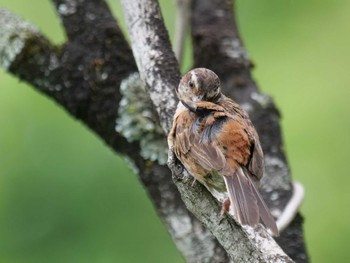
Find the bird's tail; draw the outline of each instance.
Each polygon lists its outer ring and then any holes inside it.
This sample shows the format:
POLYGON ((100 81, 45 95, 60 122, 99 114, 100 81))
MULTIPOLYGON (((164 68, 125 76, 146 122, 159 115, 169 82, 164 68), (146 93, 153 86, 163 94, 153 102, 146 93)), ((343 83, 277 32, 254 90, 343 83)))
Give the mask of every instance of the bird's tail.
POLYGON ((233 207, 233 211, 239 222, 244 225, 248 225, 253 227, 256 226, 260 218, 262 222, 266 227, 270 229, 274 236, 278 236, 278 231, 276 223, 263 199, 258 191, 255 186, 250 177, 249 171, 244 168, 239 167, 235 173, 231 176, 224 176, 225 183, 228 191, 230 200, 233 207))

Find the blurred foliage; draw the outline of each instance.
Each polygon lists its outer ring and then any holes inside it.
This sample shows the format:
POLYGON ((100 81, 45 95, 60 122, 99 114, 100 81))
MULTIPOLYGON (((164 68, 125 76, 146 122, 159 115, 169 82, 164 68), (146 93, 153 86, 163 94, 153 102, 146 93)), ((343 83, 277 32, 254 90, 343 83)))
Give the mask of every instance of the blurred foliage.
MULTIPOLYGON (((7 73, 0 70, 0 262, 8 263, 75 262, 161 262, 184 262, 157 216, 141 185, 122 160, 111 151, 79 122, 72 119, 57 105, 7 73)), ((272 95, 280 109, 283 117, 282 123, 288 157, 291 165, 293 177, 303 183, 306 189, 306 198, 302 210, 305 220, 304 226, 309 253, 313 262, 350 262, 347 241, 350 235, 349 218, 349 177, 345 165, 349 156, 350 141, 348 137, 350 133, 349 75, 350 38, 348 30, 350 2, 342 0, 325 1, 238 0, 237 11, 242 36, 251 56, 258 66, 254 71, 254 75, 263 91, 272 95)), ((35 24, 56 44, 62 43, 65 37, 59 21, 49 1, 0 0, 0 5, 6 7, 35 24)), ((174 28, 174 3, 168 0, 162 0, 161 4, 171 36, 174 28)), ((124 25, 119 5, 110 0, 113 11, 124 25)), ((191 64, 190 46, 187 45, 185 64, 183 70, 189 69, 191 64)))

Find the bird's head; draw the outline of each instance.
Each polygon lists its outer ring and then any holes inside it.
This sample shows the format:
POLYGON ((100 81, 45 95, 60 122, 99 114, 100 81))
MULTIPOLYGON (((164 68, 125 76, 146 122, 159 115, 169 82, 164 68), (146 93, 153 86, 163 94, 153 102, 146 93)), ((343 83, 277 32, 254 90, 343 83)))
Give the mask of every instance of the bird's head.
POLYGON ((207 101, 217 103, 221 96, 220 81, 218 76, 212 71, 208 69, 204 68, 195 68, 187 73, 183 76, 176 91, 178 97, 181 102, 190 110, 194 112, 196 111, 196 102, 201 101, 207 101))

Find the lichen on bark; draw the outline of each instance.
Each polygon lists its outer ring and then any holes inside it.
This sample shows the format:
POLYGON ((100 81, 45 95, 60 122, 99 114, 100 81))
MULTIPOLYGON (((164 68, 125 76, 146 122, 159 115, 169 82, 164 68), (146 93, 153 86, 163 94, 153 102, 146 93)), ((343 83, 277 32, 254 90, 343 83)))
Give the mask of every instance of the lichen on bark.
POLYGON ((140 141, 140 153, 143 158, 147 160, 155 161, 162 165, 166 164, 167 160, 167 146, 163 131, 159 123, 157 114, 154 110, 152 102, 138 73, 133 73, 123 80, 120 87, 120 90, 122 97, 119 104, 118 113, 118 117, 116 121, 116 131, 120 133, 130 142, 140 141))
POLYGON ((20 54, 30 38, 38 37, 39 31, 35 26, 23 20, 18 17, 12 15, 12 13, 5 9, 1 8, 0 11, 0 23, 1 27, 0 32, 1 32, 0 41, 0 66, 6 70, 8 69, 19 54, 20 54))

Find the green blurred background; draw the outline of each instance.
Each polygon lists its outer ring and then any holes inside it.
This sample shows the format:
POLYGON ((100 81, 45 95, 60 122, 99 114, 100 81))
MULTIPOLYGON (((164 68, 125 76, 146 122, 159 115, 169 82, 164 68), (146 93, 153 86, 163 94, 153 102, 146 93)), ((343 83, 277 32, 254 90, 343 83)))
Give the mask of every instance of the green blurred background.
MULTIPOLYGON (((116 262, 160 262, 179 263, 183 261, 176 249, 137 179, 118 156, 113 153, 81 124, 70 117, 54 103, 36 92, 26 84, 0 70, 0 263, 83 262, 111 263, 116 262)), ((238 0, 237 5, 237 14, 242 35, 249 52, 257 65, 254 75, 263 91, 273 96, 282 113, 282 123, 288 157, 291 165, 293 177, 303 183, 306 189, 306 198, 301 210, 305 218, 304 226, 309 253, 313 262, 350 262, 349 247, 350 228, 349 223, 349 176, 346 167, 349 158, 350 110, 349 100, 350 66, 350 1, 342 0, 324 1, 262 0, 238 0)), ((0 0, 0 6, 4 6, 37 25, 54 43, 59 44, 66 39, 50 1, 0 0)), ((162 0, 162 6, 169 30, 172 36, 174 21, 174 5, 172 1, 162 0)), ((124 27, 119 5, 110 1, 114 12, 124 27)), ((188 50, 183 70, 190 69, 191 59, 188 50)))

